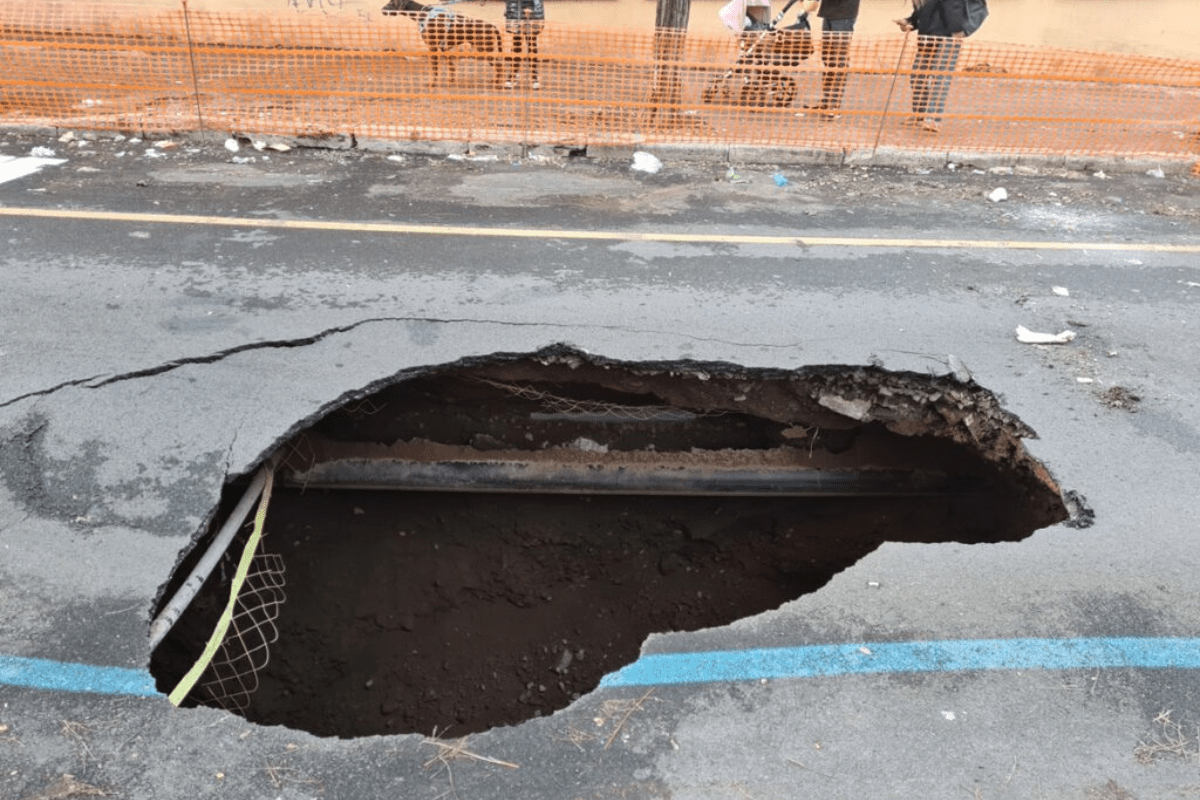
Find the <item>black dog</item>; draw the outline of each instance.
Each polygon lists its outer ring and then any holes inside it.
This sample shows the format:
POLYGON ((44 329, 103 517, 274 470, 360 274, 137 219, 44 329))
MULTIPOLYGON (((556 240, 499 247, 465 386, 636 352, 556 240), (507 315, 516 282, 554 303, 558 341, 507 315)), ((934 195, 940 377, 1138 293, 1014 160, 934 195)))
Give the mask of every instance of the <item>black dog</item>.
MULTIPOLYGON (((413 0, 390 0, 381 10, 386 15, 405 15, 417 22, 421 35, 432 54, 432 70, 434 84, 438 81, 441 70, 441 54, 464 46, 482 53, 503 53, 503 42, 499 29, 494 25, 483 20, 457 15, 439 6, 424 5, 413 0)), ((498 86, 500 82, 500 62, 496 57, 484 56, 493 66, 493 82, 498 86)), ((448 79, 453 81, 455 65, 453 58, 448 58, 448 79)))

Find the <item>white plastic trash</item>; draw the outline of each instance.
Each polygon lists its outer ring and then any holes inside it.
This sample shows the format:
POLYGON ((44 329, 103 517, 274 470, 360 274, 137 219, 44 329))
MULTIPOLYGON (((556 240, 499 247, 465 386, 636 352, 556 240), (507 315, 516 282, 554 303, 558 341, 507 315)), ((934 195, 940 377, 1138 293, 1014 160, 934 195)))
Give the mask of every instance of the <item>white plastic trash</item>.
POLYGON ((659 172, 663 166, 662 161, 652 154, 642 151, 636 151, 633 156, 633 161, 631 169, 652 174, 659 172))
POLYGON ((1075 332, 1068 330, 1056 334, 1037 332, 1032 331, 1022 326, 1018 325, 1015 330, 1019 342, 1031 344, 1065 344, 1073 341, 1076 337, 1075 332))
POLYGON ((1008 194, 1006 188, 1000 187, 992 191, 988 196, 989 200, 997 203, 1008 199, 1008 194))

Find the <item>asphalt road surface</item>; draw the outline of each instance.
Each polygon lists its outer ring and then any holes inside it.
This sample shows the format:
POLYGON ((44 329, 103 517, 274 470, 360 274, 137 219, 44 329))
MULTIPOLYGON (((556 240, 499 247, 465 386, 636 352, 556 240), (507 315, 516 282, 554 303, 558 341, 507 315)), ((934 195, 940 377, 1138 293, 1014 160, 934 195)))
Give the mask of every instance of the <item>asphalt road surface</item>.
POLYGON ((667 163, 656 175, 566 156, 488 161, 359 151, 224 149, 220 144, 180 142, 169 148, 104 136, 85 145, 10 133, 0 144, 0 797, 475 798, 1186 798, 1200 794, 1200 551, 1196 545, 1199 462, 1200 203, 1194 178, 1043 169, 771 167, 667 163), (560 342, 607 359, 781 368, 844 363, 943 375, 961 364, 1040 436, 1027 446, 1094 515, 1005 545, 883 544, 816 592, 723 628, 651 636, 639 660, 556 714, 454 740, 411 735, 335 739, 253 724, 223 710, 174 708, 147 675, 149 619, 162 586, 212 514, 226 480, 248 473, 298 426, 404 371, 499 353, 529 353, 560 342), (1067 345, 1018 342, 1017 325, 1042 333, 1076 332, 1067 345))

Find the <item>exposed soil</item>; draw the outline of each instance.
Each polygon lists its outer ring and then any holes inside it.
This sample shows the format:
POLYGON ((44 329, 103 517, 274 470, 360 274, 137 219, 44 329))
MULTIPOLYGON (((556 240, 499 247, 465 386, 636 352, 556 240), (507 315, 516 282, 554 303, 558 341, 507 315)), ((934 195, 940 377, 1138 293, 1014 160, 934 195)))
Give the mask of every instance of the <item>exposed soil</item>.
MULTIPOLYGON (((277 622, 280 634, 245 717, 337 736, 403 732, 463 734, 551 713, 594 688, 603 675, 635 660, 648 633, 724 625, 810 593, 886 540, 985 542, 1019 539, 1066 516, 1057 487, 1019 443, 1029 432, 975 384, 868 369, 824 368, 803 373, 753 373, 728 366, 669 370, 615 365, 561 350, 535 359, 510 359, 416 376, 345 404, 294 438, 281 480, 294 482, 321 459, 411 457, 417 452, 442 461, 491 459, 590 463, 676 459, 690 463, 795 464, 797 469, 941 470, 971 481, 974 489, 933 496, 813 497, 566 495, 344 490, 291 487, 277 490, 270 505, 265 546, 286 564, 287 598, 277 622)), ((156 654, 152 670, 166 689, 191 665, 224 602, 229 566, 215 573, 205 593, 156 654)), ((242 492, 229 486, 223 514, 242 492)))

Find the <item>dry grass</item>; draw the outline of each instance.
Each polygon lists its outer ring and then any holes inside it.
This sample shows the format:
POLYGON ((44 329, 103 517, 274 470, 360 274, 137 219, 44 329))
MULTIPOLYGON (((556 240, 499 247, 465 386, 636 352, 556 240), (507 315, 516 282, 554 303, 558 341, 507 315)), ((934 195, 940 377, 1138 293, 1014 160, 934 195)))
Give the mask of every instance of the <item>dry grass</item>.
POLYGON ((324 793, 324 784, 319 779, 311 778, 287 763, 287 759, 300 749, 297 745, 289 743, 284 751, 264 760, 264 766, 262 771, 266 776, 274 789, 279 790, 289 786, 296 786, 305 787, 311 791, 318 793, 324 793))
POLYGON ((588 742, 596 741, 598 739, 597 735, 579 729, 574 726, 570 726, 566 734, 558 740, 567 742, 573 745, 582 752, 584 749, 583 745, 588 742))
POLYGON ((1158 727, 1150 736, 1140 741, 1134 752, 1135 760, 1140 764, 1153 764, 1159 757, 1170 756, 1185 760, 1200 757, 1200 743, 1186 734, 1182 723, 1171 718, 1172 710, 1162 710, 1152 722, 1158 727))
POLYGON ((601 716, 597 718, 598 724, 602 726, 610 719, 620 717, 620 720, 610 733, 605 742, 604 749, 609 749, 634 713, 644 709, 644 705, 651 697, 654 689, 649 689, 641 697, 634 701, 624 700, 611 700, 604 703, 601 716))
POLYGON ((81 761, 86 764, 89 759, 96 760, 90 749, 86 737, 90 731, 90 726, 85 723, 67 720, 62 720, 60 724, 60 734, 76 743, 81 761))
POLYGON ((478 762, 518 770, 520 765, 480 754, 467 749, 469 735, 452 741, 438 738, 436 728, 432 735, 424 739, 421 744, 437 748, 437 752, 422 765, 425 770, 437 767, 437 773, 446 772, 449 785, 448 791, 438 796, 438 800, 444 797, 458 797, 454 777, 452 763, 463 760, 478 762))
POLYGON ((28 796, 25 800, 63 800, 74 797, 95 796, 110 796, 110 791, 76 780, 71 774, 64 774, 44 789, 33 795, 28 796))

